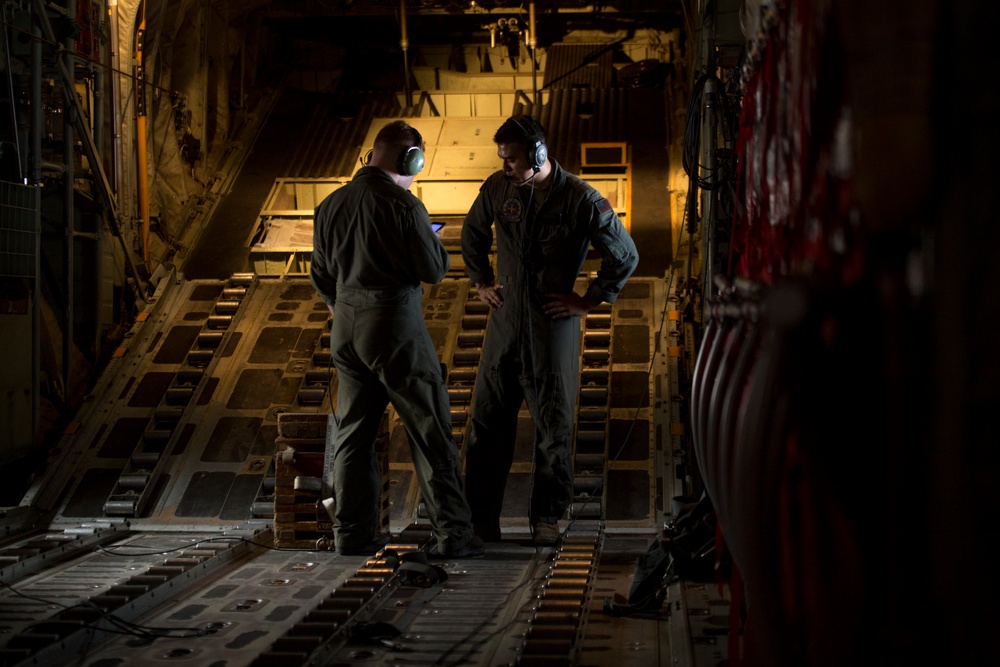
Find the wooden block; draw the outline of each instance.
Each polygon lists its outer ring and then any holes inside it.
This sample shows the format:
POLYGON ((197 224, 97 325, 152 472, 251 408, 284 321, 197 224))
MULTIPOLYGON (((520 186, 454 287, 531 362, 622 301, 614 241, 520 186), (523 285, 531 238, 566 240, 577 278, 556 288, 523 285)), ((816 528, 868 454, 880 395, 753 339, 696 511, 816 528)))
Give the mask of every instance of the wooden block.
MULTIPOLYGON (((283 413, 278 415, 278 436, 275 441, 275 465, 273 525, 276 545, 285 548, 316 548, 317 540, 332 539, 332 521, 314 494, 297 491, 294 485, 295 477, 302 476, 323 478, 328 414, 312 413, 283 413)), ((374 446, 382 478, 382 483, 376 532, 390 532, 389 464, 388 455, 390 449, 389 410, 381 418, 374 446)))
POLYGON ((283 549, 316 550, 321 538, 317 538, 316 540, 298 540, 286 538, 275 538, 275 547, 283 549))
MULTIPOLYGON (((307 524, 312 527, 307 529, 314 530, 317 523, 319 523, 317 511, 313 508, 303 512, 287 511, 287 508, 276 508, 273 519, 275 526, 280 528, 299 527, 307 524)), ((331 522, 327 520, 323 522, 329 526, 331 522)), ((325 511, 322 515, 325 516, 325 511)))
POLYGON ((323 453, 296 452, 293 463, 287 463, 279 454, 275 459, 275 474, 276 480, 286 477, 293 478, 297 476, 318 477, 322 477, 323 473, 324 457, 323 453))
POLYGON ((283 495, 293 495, 297 492, 294 486, 294 476, 287 476, 275 477, 274 484, 275 493, 280 493, 283 495))
POLYGON ((311 494, 298 494, 293 492, 289 493, 276 493, 274 496, 274 502, 275 508, 282 508, 315 507, 321 499, 311 494))
POLYGON ((325 437, 321 438, 298 438, 279 436, 275 439, 276 451, 283 451, 289 449, 293 449, 297 451, 312 452, 324 452, 326 444, 325 437))
POLYGON ((331 547, 333 542, 331 534, 318 532, 312 533, 298 533, 294 531, 285 531, 280 533, 276 531, 274 541, 275 546, 279 548, 294 549, 313 550, 319 548, 325 548, 321 545, 327 544, 331 547))
POLYGON ((282 548, 316 549, 321 544, 332 546, 332 524, 328 521, 296 521, 283 523, 276 520, 273 529, 275 545, 282 548))
MULTIPOLYGON (((279 524, 278 526, 276 521, 277 529, 281 531, 293 531, 297 533, 310 533, 319 532, 324 525, 314 520, 297 520, 279 524)), ((329 528, 331 522, 325 522, 325 527, 329 528)))
POLYGON ((325 439, 329 413, 298 413, 279 413, 277 421, 278 437, 301 438, 316 438, 325 439))
POLYGON ((318 512, 325 516, 326 514, 318 501, 311 501, 301 502, 302 498, 296 498, 299 502, 295 502, 283 503, 278 501, 279 496, 276 496, 275 508, 275 512, 304 514, 308 513, 311 518, 315 518, 318 512))

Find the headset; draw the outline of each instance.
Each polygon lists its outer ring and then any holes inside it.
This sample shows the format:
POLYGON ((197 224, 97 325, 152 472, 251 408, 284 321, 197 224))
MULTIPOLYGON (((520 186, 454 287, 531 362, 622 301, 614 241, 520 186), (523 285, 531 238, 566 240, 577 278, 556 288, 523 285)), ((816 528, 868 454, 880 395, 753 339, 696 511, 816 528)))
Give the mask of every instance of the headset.
POLYGON ((401 152, 397 159, 397 172, 406 176, 415 176, 424 168, 425 158, 423 151, 417 146, 412 146, 401 152))
MULTIPOLYGON (((424 167, 425 159, 424 152, 418 147, 414 146, 408 148, 401 152, 397 160, 396 168, 398 173, 407 176, 414 176, 420 172, 424 167)), ((360 160, 362 166, 368 166, 371 161, 373 153, 373 149, 369 149, 365 155, 360 160)))
MULTIPOLYGON (((416 145, 405 148, 397 157, 396 166, 397 173, 406 176, 415 176, 422 170, 425 164, 425 155, 419 146, 423 143, 422 138, 417 130, 409 126, 415 136, 415 141, 416 145)), ((362 166, 369 166, 373 155, 373 149, 369 149, 361 161, 362 166)))
POLYGON ((510 119, 520 128, 527 138, 526 147, 526 159, 534 172, 538 173, 547 160, 547 147, 540 135, 537 129, 537 124, 531 116, 512 116, 510 119))

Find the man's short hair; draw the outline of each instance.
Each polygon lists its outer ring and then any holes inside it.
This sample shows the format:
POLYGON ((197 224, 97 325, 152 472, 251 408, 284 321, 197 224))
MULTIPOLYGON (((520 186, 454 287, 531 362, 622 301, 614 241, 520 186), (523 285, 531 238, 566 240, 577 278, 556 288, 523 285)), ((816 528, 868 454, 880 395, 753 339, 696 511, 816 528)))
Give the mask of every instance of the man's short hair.
POLYGON ((536 142, 547 143, 544 128, 535 118, 529 115, 517 115, 509 118, 499 127, 493 138, 494 143, 513 143, 528 147, 536 142))
POLYGON ((375 147, 384 147, 389 153, 398 154, 411 147, 424 148, 423 140, 419 132, 403 120, 396 120, 387 124, 377 133, 374 143, 375 147))

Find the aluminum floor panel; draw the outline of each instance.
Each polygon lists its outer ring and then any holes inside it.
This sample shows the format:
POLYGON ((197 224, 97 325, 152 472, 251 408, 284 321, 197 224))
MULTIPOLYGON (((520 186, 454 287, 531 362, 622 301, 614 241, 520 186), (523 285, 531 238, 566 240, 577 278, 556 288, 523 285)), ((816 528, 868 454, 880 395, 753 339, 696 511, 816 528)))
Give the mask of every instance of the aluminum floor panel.
MULTIPOLYGON (((4 566, 4 580, 15 588, 2 591, 0 625, 9 643, 52 641, 31 665, 48 665, 50 657, 73 648, 74 664, 90 667, 171 663, 209 667, 262 667, 261 656, 314 642, 301 636, 304 619, 364 565, 365 558, 341 556, 321 549, 271 549, 271 519, 254 513, 268 502, 268 477, 273 481, 277 416, 285 411, 328 413, 336 392, 336 372, 329 373, 319 391, 299 392, 328 359, 327 314, 306 278, 254 279, 198 386, 167 439, 162 474, 143 515, 114 519, 110 536, 58 549, 59 561, 39 555, 4 566), (167 551, 218 538, 227 531, 254 531, 265 546, 242 545, 189 568, 175 586, 155 589, 121 607, 122 614, 145 627, 136 634, 108 634, 106 626, 77 647, 30 635, 64 605, 73 605, 129 585, 129 580, 168 558, 167 551)), ((606 488, 585 486, 581 505, 599 509, 603 536, 585 598, 567 616, 580 624, 572 650, 544 634, 563 630, 536 626, 530 655, 523 655, 546 581, 555 567, 553 550, 532 548, 527 524, 532 432, 529 415, 524 411, 503 512, 503 542, 490 544, 485 558, 442 563, 449 581, 427 589, 401 585, 385 591, 369 619, 389 624, 401 633, 386 643, 333 639, 307 658, 276 659, 284 667, 300 664, 498 665, 533 664, 552 646, 558 658, 546 664, 686 667, 683 651, 670 649, 669 605, 657 616, 619 619, 603 614, 603 599, 627 594, 635 560, 658 530, 664 491, 671 487, 659 471, 665 453, 656 444, 670 408, 657 379, 649 377, 650 361, 665 354, 655 350, 662 298, 660 282, 637 279, 613 307, 595 313, 582 329, 581 439, 576 452, 582 477, 605 475, 606 488)), ((160 305, 130 339, 131 345, 103 379, 74 431, 64 438, 64 464, 53 469, 28 499, 60 499, 50 528, 68 533, 110 518, 101 513, 111 487, 130 464, 131 443, 147 431, 176 376, 187 372, 185 345, 195 345, 225 288, 219 281, 178 281, 164 290, 160 305)), ((477 362, 488 317, 463 278, 425 290, 423 310, 440 358, 447 364, 455 440, 463 446, 477 362)), ((419 494, 402 424, 390 416, 390 526, 395 536, 420 517, 419 494)), ((580 512, 561 523, 570 532, 594 519, 580 512)), ((30 543, 7 546, 12 559, 30 543)))
MULTIPOLYGON (((365 557, 344 557, 331 552, 262 549, 251 552, 206 575, 183 593, 164 597, 155 608, 135 619, 135 634, 95 633, 92 644, 82 647, 73 663, 82 667, 114 667, 132 664, 246 667, 306 617, 323 599, 364 565, 365 557)), ((447 573, 447 581, 426 588, 403 584, 381 601, 369 622, 387 624, 400 634, 381 641, 364 638, 360 631, 349 641, 301 660, 289 659, 285 665, 457 665, 490 666, 518 664, 546 575, 553 569, 554 549, 536 549, 525 543, 505 542, 491 547, 484 558, 455 561, 430 559, 447 573)), ((655 667, 671 665, 666 616, 618 619, 601 614, 602 593, 622 592, 622 577, 632 569, 620 555, 597 567, 588 617, 581 631, 576 662, 555 660, 552 664, 605 665, 655 667)), ((70 604, 91 589, 101 589, 122 577, 113 573, 115 565, 141 569, 158 558, 124 555, 128 548, 156 549, 198 540, 198 536, 174 535, 136 538, 117 556, 102 553, 97 563, 74 565, 69 572, 42 578, 27 588, 40 599, 55 599, 70 604), (69 593, 56 594, 61 579, 74 585, 69 593)))
POLYGON ((111 636, 88 652, 78 664, 82 667, 112 667, 116 665, 154 665, 179 664, 190 666, 227 665, 233 667, 248 665, 312 609, 331 591, 356 572, 366 559, 360 556, 342 556, 326 551, 260 548, 207 577, 188 592, 164 600, 137 622, 151 633, 148 639, 125 634, 111 636), (167 630, 185 636, 180 638, 152 637, 167 630))

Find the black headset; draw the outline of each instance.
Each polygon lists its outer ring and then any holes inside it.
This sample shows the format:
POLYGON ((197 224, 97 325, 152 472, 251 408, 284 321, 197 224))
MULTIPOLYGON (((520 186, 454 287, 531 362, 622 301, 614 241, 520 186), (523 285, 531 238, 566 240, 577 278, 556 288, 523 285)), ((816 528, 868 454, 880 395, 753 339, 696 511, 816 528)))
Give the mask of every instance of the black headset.
POLYGON ((531 116, 525 116, 512 116, 510 119, 520 128, 527 138, 526 147, 526 159, 534 172, 538 173, 547 160, 547 148, 537 129, 537 124, 531 116))

